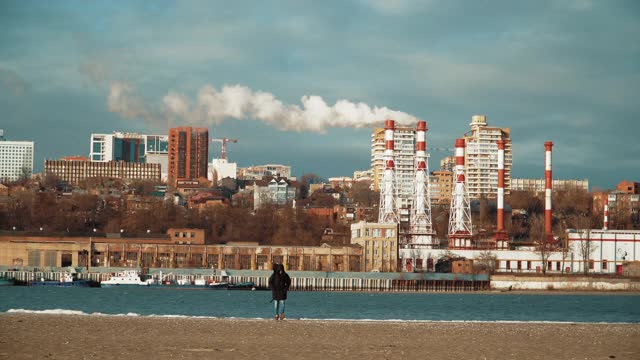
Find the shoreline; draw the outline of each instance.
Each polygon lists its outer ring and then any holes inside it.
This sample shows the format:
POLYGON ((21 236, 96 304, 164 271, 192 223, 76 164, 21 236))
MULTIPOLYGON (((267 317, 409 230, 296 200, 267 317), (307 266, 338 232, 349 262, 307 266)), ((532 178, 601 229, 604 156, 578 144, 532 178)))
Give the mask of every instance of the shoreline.
MULTIPOLYGON (((523 320, 414 320, 392 319, 351 319, 329 318, 318 319, 310 318, 286 318, 287 322, 332 323, 364 323, 387 324, 401 323, 406 324, 490 324, 547 324, 551 325, 555 324, 576 325, 636 325, 640 326, 640 322, 590 322, 568 321, 553 321, 535 320, 531 321, 523 320)), ((258 318, 223 317, 188 315, 142 315, 133 313, 123 314, 87 313, 76 310, 53 309, 49 310, 35 310, 11 309, 8 311, 0 314, 0 318, 3 316, 22 316, 81 317, 86 318, 97 317, 112 318, 135 319, 174 319, 179 320, 183 319, 225 321, 273 321, 271 317, 258 318)))
POLYGON ((367 358, 448 357, 471 356, 475 358, 508 359, 520 357, 530 359, 567 359, 638 358, 640 354, 640 324, 540 323, 448 322, 296 320, 281 321, 253 319, 178 318, 109 316, 102 317, 77 315, 29 314, 3 313, 0 317, 0 359, 59 358, 109 359, 116 358, 235 358, 240 359, 257 357, 270 358, 327 359, 363 357, 367 358))

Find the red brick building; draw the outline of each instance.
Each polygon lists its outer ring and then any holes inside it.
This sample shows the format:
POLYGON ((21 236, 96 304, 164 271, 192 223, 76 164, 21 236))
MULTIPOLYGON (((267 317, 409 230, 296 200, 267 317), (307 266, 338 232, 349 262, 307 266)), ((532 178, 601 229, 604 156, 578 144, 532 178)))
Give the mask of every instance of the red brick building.
POLYGON ((209 140, 207 128, 178 127, 169 129, 168 169, 168 182, 174 187, 179 180, 191 180, 201 178, 207 178, 208 160, 208 144, 209 140))

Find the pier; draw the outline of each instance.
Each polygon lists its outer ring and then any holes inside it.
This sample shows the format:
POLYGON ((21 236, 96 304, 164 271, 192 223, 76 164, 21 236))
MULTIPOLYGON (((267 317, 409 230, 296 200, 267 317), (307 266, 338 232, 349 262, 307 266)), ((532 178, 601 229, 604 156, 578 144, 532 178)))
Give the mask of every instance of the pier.
MULTIPOLYGON (((316 272, 293 271, 289 272, 291 279, 291 291, 371 291, 394 292, 467 292, 489 290, 490 286, 489 276, 485 274, 412 273, 375 273, 341 272, 316 272)), ((145 271, 148 276, 161 277, 166 280, 174 281, 181 279, 192 282, 196 279, 204 279, 208 281, 227 281, 231 283, 253 282, 257 289, 268 289, 268 281, 271 271, 232 270, 216 271, 200 269, 166 269, 152 268, 145 271)), ((8 271, 0 271, 0 276, 15 278, 16 284, 27 285, 32 281, 37 281, 41 279, 52 280, 59 280, 64 273, 65 269, 44 269, 33 271, 24 270, 8 271)), ((98 283, 108 279, 111 273, 132 268, 109 268, 99 269, 93 268, 91 272, 81 269, 76 273, 78 279, 90 280, 98 283)))

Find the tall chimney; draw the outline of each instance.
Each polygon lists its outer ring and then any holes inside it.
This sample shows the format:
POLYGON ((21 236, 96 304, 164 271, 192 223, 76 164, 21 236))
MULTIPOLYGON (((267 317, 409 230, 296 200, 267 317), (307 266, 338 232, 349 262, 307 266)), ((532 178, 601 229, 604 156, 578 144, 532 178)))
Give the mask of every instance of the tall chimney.
POLYGON ((411 241, 412 246, 433 246, 433 236, 432 217, 429 192, 428 159, 426 152, 426 139, 427 125, 425 121, 418 121, 416 129, 415 167, 414 186, 414 204, 412 208, 412 213, 410 225, 411 241))
POLYGON ((495 236, 496 244, 497 248, 504 249, 509 247, 508 242, 508 237, 504 228, 504 162, 505 140, 497 140, 498 150, 498 164, 497 205, 497 226, 495 236))
POLYGON ((608 217, 609 213, 608 204, 608 194, 605 194, 604 199, 604 223, 603 230, 608 230, 608 217))
POLYGON ((449 247, 454 248, 471 248, 472 228, 470 205, 465 180, 465 138, 458 138, 455 142, 455 159, 456 163, 454 171, 454 183, 451 203, 448 235, 449 239, 449 247))
POLYGON ((544 143, 545 149, 545 221, 544 226, 545 236, 546 240, 550 242, 553 241, 552 224, 552 150, 553 144, 551 141, 547 141, 544 143))
POLYGON ((386 120, 385 123, 384 137, 385 147, 383 160, 384 162, 384 169, 380 196, 379 219, 378 223, 398 223, 398 219, 397 210, 395 204, 396 200, 395 183, 394 143, 395 120, 386 120))

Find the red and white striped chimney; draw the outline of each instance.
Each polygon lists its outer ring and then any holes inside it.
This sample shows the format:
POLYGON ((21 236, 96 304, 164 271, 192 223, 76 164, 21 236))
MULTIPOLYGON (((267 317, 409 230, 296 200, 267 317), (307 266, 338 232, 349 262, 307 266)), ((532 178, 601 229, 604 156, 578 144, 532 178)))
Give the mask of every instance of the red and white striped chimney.
POLYGON ((383 174, 381 190, 381 205, 379 209, 379 223, 397 223, 398 219, 396 212, 395 201, 395 174, 394 151, 394 140, 395 120, 385 120, 384 140, 385 146, 383 160, 385 165, 383 174))
POLYGON ((608 194, 605 194, 604 197, 604 223, 603 230, 608 230, 608 217, 609 213, 608 204, 608 194))
POLYGON ((464 183, 465 181, 464 166, 465 168, 465 138, 458 138, 455 142, 455 159, 456 163, 455 167, 457 176, 456 181, 460 183, 464 183))
POLYGON ((552 150, 553 144, 551 141, 547 141, 544 143, 545 149, 545 220, 544 225, 545 237, 547 241, 553 241, 552 224, 552 150))
POLYGON ((498 174, 497 197, 497 232, 504 232, 504 162, 505 140, 497 140, 498 150, 498 174))

